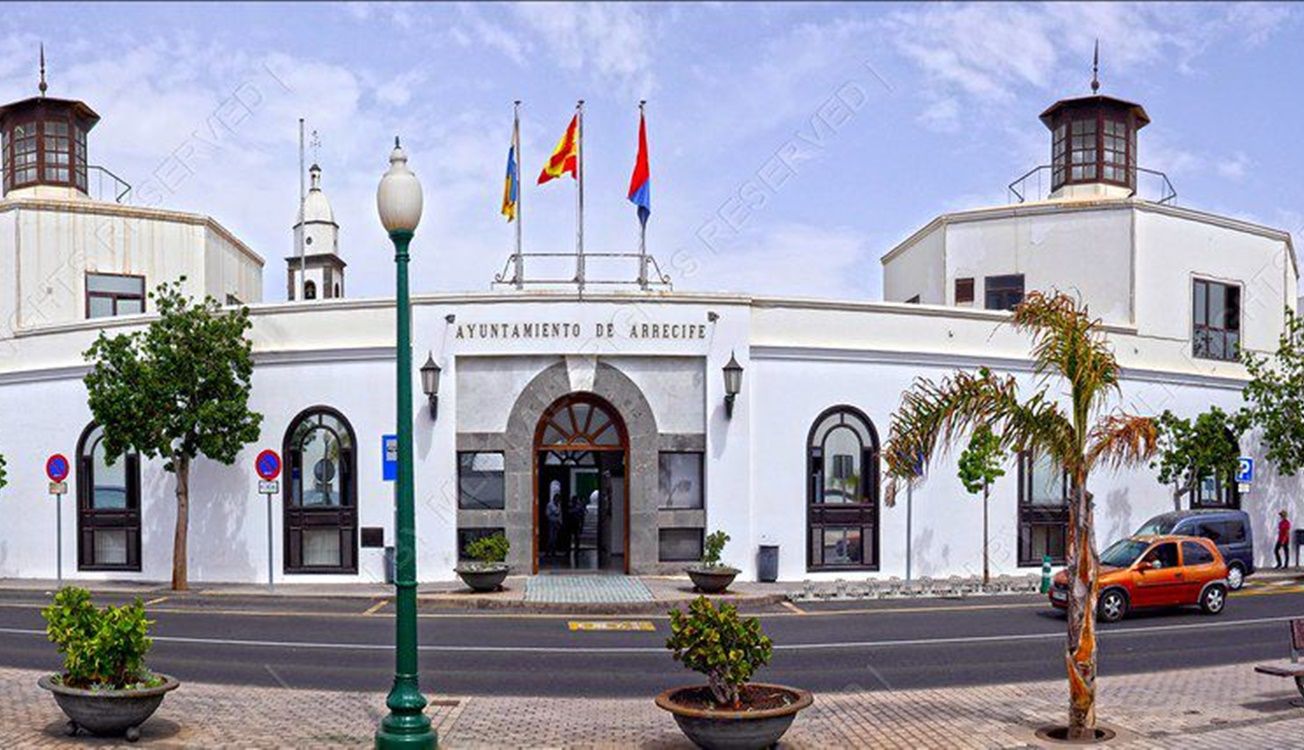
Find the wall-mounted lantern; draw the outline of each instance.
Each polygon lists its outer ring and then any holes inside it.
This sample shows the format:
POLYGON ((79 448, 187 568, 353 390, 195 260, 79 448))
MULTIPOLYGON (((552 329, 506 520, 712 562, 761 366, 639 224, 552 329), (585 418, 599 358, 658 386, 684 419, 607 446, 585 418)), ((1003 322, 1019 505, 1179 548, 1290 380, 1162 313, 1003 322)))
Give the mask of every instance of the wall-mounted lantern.
POLYGON ((426 362, 420 369, 421 380, 423 391, 429 400, 430 414, 432 421, 437 419, 438 407, 438 394, 441 369, 435 362, 432 355, 428 354, 428 358, 426 362))
POLYGON ((725 410, 727 418, 731 418, 736 397, 741 391, 743 367, 737 362, 733 352, 728 363, 723 367, 723 374, 725 386, 725 410))

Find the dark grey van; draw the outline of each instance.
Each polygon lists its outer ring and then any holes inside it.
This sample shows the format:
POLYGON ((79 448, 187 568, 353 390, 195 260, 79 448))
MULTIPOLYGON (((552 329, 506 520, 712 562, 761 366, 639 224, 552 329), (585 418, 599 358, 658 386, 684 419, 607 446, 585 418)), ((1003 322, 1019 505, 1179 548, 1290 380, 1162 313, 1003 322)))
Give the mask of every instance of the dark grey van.
POLYGON ((1254 573, 1253 536, 1248 514, 1242 510, 1202 509, 1169 512, 1154 517, 1141 526, 1135 535, 1155 535, 1176 534, 1209 538, 1215 544, 1222 554, 1228 567, 1228 587, 1234 590, 1242 588, 1246 577, 1254 573))

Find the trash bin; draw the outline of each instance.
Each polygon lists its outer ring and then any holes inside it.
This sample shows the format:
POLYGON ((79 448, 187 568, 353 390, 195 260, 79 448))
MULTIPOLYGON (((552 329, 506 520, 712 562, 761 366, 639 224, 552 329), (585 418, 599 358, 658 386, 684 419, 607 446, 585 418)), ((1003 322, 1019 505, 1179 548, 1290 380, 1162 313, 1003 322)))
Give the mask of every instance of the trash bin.
POLYGON ((385 584, 393 584, 396 580, 396 554, 394 546, 386 546, 384 549, 384 558, 385 580, 385 584))
POLYGON ((757 564, 759 581, 770 583, 777 581, 779 560, 779 545, 760 545, 757 564))

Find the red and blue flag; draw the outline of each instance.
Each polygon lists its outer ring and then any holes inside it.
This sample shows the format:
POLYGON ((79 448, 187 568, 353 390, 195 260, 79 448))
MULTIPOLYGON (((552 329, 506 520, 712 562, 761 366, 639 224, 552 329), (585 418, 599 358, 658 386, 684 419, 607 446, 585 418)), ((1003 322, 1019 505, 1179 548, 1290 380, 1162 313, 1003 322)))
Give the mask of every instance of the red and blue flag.
POLYGON ((645 119, 641 112, 640 119, 637 156, 631 180, 627 199, 637 206, 638 219, 645 228, 651 210, 650 197, 650 174, 645 119))

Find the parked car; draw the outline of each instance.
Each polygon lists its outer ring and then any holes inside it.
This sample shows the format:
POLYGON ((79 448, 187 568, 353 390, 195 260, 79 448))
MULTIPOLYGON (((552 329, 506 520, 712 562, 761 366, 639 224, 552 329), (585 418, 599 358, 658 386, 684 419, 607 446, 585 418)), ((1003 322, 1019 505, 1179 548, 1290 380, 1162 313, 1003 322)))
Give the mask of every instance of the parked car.
MULTIPOLYGON (((1136 536, 1116 542, 1100 554, 1097 615, 1102 622, 1117 622, 1132 609, 1197 605, 1207 614, 1220 614, 1225 607, 1227 591, 1227 566, 1216 545, 1202 537, 1164 535, 1160 536, 1136 536)), ((1068 571, 1060 571, 1053 579, 1049 594, 1050 602, 1055 608, 1066 609, 1068 598, 1068 571)))
POLYGON ((1240 510, 1205 509, 1170 512, 1156 516, 1145 523, 1136 532, 1136 536, 1166 534, 1197 536, 1209 539, 1217 546, 1228 566, 1228 587, 1232 590, 1240 590, 1247 577, 1255 572, 1252 528, 1248 514, 1240 510))

